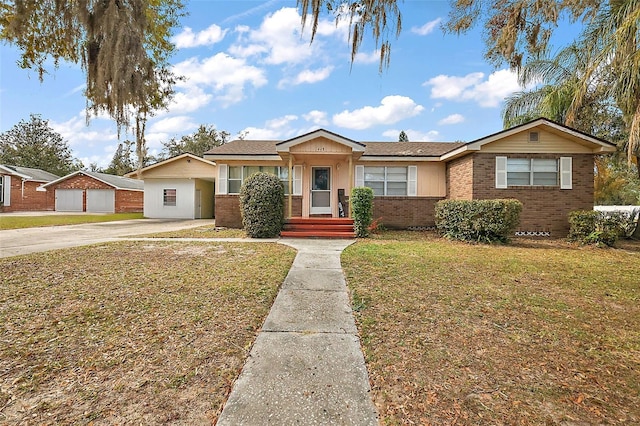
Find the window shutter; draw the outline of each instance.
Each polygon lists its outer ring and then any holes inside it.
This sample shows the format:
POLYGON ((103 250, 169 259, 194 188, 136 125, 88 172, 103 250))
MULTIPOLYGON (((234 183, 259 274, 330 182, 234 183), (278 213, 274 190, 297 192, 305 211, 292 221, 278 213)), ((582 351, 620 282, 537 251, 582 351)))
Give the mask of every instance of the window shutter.
POLYGON ((572 189, 572 157, 560 157, 560 189, 572 189))
POLYGON ((10 206, 11 204, 11 198, 10 200, 11 192, 11 176, 6 175, 5 177, 4 175, 3 190, 4 191, 3 204, 5 206, 10 206))
POLYGON ((417 166, 408 166, 408 178, 407 195, 410 196, 416 196, 417 194, 417 166))
POLYGON ((218 194, 224 195, 228 194, 228 165, 224 164, 218 164, 218 194))
POLYGON ((364 185, 364 166, 362 165, 356 165, 355 168, 355 187, 363 187, 364 185))
POLYGON ((291 195, 302 195, 302 166, 300 165, 295 165, 293 168, 293 194, 291 195))
POLYGON ((495 187, 499 189, 507 188, 507 157, 497 156, 496 159, 495 182, 495 187))

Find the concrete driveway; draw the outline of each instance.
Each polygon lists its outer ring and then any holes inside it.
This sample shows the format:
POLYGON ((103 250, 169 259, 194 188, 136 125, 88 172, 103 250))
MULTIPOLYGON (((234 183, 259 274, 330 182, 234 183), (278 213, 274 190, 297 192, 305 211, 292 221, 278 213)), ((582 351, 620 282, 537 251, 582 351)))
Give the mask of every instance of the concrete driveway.
POLYGON ((111 241, 121 237, 152 233, 178 230, 210 225, 214 225, 214 219, 185 220, 165 219, 137 219, 131 220, 62 226, 42 227, 0 231, 0 257, 6 257, 63 248, 79 246, 111 241))

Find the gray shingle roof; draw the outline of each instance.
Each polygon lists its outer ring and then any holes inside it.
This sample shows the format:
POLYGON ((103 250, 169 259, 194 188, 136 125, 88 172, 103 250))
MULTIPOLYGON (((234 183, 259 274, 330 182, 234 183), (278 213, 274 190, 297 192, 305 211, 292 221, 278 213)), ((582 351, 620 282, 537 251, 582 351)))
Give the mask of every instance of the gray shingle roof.
POLYGON ((35 168, 25 167, 19 166, 15 166, 3 165, 7 168, 13 170, 18 173, 22 175, 29 176, 29 180, 41 182, 49 182, 55 180, 59 178, 59 176, 53 174, 43 170, 35 168))
POLYGON ((94 178, 102 181, 106 183, 119 189, 143 190, 144 186, 144 182, 141 180, 128 178, 109 174, 95 172, 89 171, 82 171, 81 173, 94 178))
MULTIPOLYGON (((465 144, 458 142, 363 142, 365 149, 364 156, 388 156, 411 157, 440 156, 465 144)), ((205 155, 244 155, 248 156, 277 155, 277 151, 276 144, 280 141, 250 140, 235 140, 218 147, 215 147, 205 153, 205 155)))

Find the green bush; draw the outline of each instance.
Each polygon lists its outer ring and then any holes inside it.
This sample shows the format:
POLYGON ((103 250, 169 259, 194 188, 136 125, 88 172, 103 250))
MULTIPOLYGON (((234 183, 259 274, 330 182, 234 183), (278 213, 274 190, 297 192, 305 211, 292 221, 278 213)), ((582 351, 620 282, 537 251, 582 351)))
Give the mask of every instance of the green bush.
POLYGON ((354 221, 354 229, 357 237, 367 237, 369 234, 369 226, 371 225, 373 214, 373 202, 374 194, 372 189, 367 187, 354 187, 351 192, 350 200, 351 206, 352 217, 354 221))
POLYGON ((444 200, 436 203, 435 215, 436 227, 441 234, 448 238, 465 241, 485 242, 489 243, 498 242, 506 243, 514 233, 519 223, 522 206, 521 201, 508 199, 502 200, 444 200))
POLYGON ((279 235, 284 225, 284 188, 278 177, 272 174, 259 172, 252 175, 243 182, 240 191, 240 205, 244 230, 251 238, 272 238, 279 235))
POLYGON ((639 213, 635 211, 629 213, 625 212, 603 212, 591 210, 572 211, 569 215, 570 230, 567 238, 571 241, 575 241, 585 244, 589 244, 613 246, 619 238, 630 238, 636 226, 636 215, 639 213))

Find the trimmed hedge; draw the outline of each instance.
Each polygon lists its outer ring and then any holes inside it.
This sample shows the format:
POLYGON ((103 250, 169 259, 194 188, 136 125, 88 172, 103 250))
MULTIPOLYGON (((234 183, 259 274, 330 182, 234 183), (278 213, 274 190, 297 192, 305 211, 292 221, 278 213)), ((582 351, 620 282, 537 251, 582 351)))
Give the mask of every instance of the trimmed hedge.
POLYGON ((522 205, 521 201, 510 199, 496 200, 444 200, 436 203, 435 214, 436 227, 441 234, 447 238, 465 241, 484 242, 491 243, 496 242, 507 243, 519 224, 522 205))
POLYGON ((256 238, 271 238, 279 236, 284 224, 284 188, 278 177, 272 174, 259 172, 252 175, 244 181, 241 187, 239 196, 243 227, 249 237, 256 238))
POLYGON ((640 213, 640 210, 629 213, 623 212, 605 212, 590 210, 581 210, 570 212, 569 217, 570 229, 568 237, 569 240, 579 242, 583 244, 589 244, 613 246, 619 238, 628 238, 632 235, 636 225, 636 215, 640 213))
POLYGON ((373 214, 373 202, 374 194, 372 189, 367 187, 354 187, 351 192, 350 199, 352 217, 354 221, 354 230, 357 237, 367 237, 369 234, 369 226, 371 225, 373 214))

